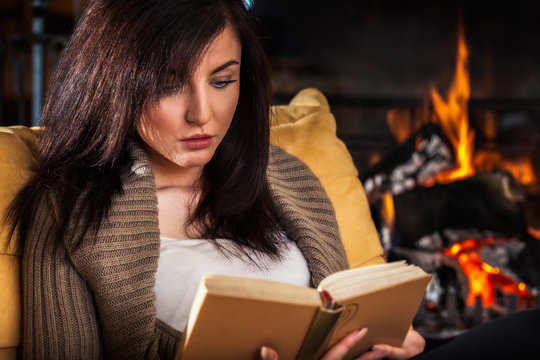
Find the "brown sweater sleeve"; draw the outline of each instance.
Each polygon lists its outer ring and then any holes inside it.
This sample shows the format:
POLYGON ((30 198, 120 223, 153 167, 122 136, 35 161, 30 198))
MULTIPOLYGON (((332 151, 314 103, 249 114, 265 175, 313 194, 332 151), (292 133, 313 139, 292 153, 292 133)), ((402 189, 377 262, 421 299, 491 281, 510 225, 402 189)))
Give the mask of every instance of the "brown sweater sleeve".
POLYGON ((99 327, 93 305, 91 292, 87 285, 72 265, 66 253, 65 248, 55 244, 51 234, 52 222, 50 215, 50 207, 42 203, 38 211, 39 216, 25 244, 23 255, 23 295, 23 332, 22 341, 23 359, 101 359, 101 341, 99 335, 99 327))
POLYGON ((312 286, 316 287, 323 278, 332 273, 348 268, 348 264, 345 251, 340 236, 337 222, 332 204, 318 179, 303 162, 276 146, 272 146, 268 172, 268 178, 281 219, 280 220, 288 237, 296 243, 307 261, 311 276, 312 286))
POLYGON ((124 183, 123 194, 113 198, 110 212, 99 228, 82 235, 76 219, 69 224, 65 240, 67 247, 56 245, 51 235, 50 207, 43 205, 38 212, 42 215, 30 232, 30 239, 25 246, 24 257, 23 351, 25 358, 40 359, 98 359, 102 358, 119 359, 144 359, 173 358, 181 334, 158 324, 156 319, 154 285, 159 253, 159 234, 155 188, 151 172, 144 168, 134 169, 135 175, 124 183), (77 246, 70 246, 72 239, 82 239, 77 246))

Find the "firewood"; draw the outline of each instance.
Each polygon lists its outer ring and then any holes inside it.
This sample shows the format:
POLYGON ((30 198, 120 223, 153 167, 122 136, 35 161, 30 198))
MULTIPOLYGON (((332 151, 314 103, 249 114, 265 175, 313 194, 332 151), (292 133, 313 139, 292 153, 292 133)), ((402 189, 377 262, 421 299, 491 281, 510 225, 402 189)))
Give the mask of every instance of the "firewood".
POLYGON ((375 203, 386 191, 396 195, 412 189, 416 186, 424 184, 436 174, 454 167, 453 153, 439 126, 434 124, 427 124, 422 127, 407 140, 375 165, 363 173, 360 177, 370 204, 375 203))
POLYGON ((395 217, 394 226, 394 232, 399 238, 400 244, 407 247, 415 247, 416 242, 424 236, 439 232, 443 241, 442 247, 447 247, 451 245, 445 235, 445 230, 450 229, 458 230, 463 229, 474 231, 487 231, 509 236, 522 236, 528 233, 524 213, 524 195, 522 190, 509 173, 497 172, 484 172, 465 179, 443 184, 437 184, 431 187, 418 186, 411 190, 398 195, 394 196, 395 217))

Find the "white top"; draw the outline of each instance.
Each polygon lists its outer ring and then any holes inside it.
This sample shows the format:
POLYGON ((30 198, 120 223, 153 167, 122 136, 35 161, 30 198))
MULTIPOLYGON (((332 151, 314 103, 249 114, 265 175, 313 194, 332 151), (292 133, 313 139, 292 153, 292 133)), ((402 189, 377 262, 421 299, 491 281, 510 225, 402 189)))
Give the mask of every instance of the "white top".
MULTIPOLYGON (((306 261, 296 244, 286 239, 286 246, 282 251, 283 260, 275 261, 268 256, 259 254, 256 258, 257 265, 247 259, 232 255, 226 256, 215 247, 210 241, 203 239, 194 239, 180 240, 168 238, 162 236, 155 288, 156 297, 157 317, 171 326, 181 331, 185 328, 191 305, 203 273, 212 273, 268 279, 304 286, 310 286, 310 275, 306 261)), ((231 240, 219 240, 221 244, 226 244, 231 240)), ((253 251, 249 249, 247 252, 252 255, 253 251)))

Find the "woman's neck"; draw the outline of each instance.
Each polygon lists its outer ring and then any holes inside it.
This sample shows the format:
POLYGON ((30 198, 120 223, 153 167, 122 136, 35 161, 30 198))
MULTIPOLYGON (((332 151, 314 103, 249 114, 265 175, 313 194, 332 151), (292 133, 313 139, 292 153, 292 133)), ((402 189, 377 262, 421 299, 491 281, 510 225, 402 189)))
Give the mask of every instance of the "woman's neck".
POLYGON ((171 166, 162 166, 162 164, 155 164, 151 162, 153 172, 155 177, 156 189, 159 191, 163 189, 173 188, 192 193, 196 193, 199 188, 199 182, 202 172, 202 168, 182 168, 171 166))
POLYGON ((202 167, 195 167, 185 168, 179 166, 147 146, 143 146, 147 154, 154 174, 157 193, 158 205, 158 214, 160 235, 178 239, 184 239, 188 238, 186 226, 191 213, 200 193, 199 180, 202 173, 202 167))

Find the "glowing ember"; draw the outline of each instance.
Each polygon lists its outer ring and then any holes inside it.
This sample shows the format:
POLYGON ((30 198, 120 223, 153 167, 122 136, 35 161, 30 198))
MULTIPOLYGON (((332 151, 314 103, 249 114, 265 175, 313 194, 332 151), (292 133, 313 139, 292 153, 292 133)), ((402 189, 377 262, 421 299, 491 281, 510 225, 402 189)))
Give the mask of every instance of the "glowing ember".
POLYGON ((480 297, 484 306, 490 306, 494 304, 494 295, 496 288, 507 294, 515 294, 522 297, 531 298, 532 295, 527 290, 525 284, 516 282, 510 277, 502 273, 499 268, 490 266, 488 263, 483 262, 479 254, 481 248, 486 245, 492 245, 493 239, 489 238, 482 241, 478 241, 470 239, 463 242, 454 244, 451 248, 444 250, 445 254, 456 257, 468 279, 469 287, 469 293, 466 302, 469 305, 475 305, 477 297, 480 297))

